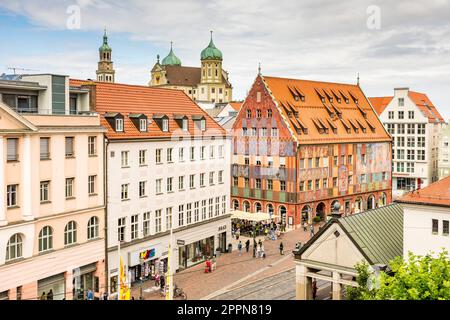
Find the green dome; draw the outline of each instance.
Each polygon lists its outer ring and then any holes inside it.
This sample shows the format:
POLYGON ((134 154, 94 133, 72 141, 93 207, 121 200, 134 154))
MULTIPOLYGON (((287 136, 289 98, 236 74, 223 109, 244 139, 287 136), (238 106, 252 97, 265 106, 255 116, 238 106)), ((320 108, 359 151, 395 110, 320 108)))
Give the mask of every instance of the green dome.
POLYGON ((214 60, 222 60, 222 54, 220 50, 214 45, 212 37, 212 30, 211 33, 211 39, 209 44, 201 53, 201 60, 213 59, 214 60))
POLYGON ((105 31, 103 38, 103 43, 101 47, 99 49, 100 52, 108 51, 110 52, 113 50, 109 47, 108 43, 108 39, 106 33, 106 28, 105 31))
POLYGON ((169 53, 162 61, 162 65, 166 65, 181 66, 181 61, 174 53, 172 47, 172 42, 171 44, 171 48, 169 53))

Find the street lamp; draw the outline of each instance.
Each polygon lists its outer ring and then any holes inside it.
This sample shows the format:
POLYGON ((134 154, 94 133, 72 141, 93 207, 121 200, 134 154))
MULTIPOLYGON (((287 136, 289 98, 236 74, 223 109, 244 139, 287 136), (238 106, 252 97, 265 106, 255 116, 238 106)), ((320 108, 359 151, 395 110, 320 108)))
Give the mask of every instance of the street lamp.
POLYGON ((253 231, 253 258, 257 257, 256 256, 256 249, 255 245, 256 241, 256 221, 252 221, 253 231))

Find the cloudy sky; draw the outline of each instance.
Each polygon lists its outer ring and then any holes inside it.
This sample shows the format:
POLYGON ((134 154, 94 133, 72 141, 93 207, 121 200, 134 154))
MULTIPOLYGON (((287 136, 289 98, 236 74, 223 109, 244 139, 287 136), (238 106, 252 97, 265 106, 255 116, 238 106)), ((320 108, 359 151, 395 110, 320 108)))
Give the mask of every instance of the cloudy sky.
POLYGON ((2 43, 0 50, 0 72, 12 73, 7 67, 19 67, 43 72, 64 73, 76 78, 94 78, 103 29, 107 28, 115 65, 117 82, 147 84, 150 77, 150 70, 156 61, 157 53, 163 58, 169 51, 170 41, 174 42, 174 51, 185 66, 200 66, 200 52, 209 43, 209 30, 214 30, 214 43, 223 52, 225 69, 229 72, 235 99, 243 99, 257 73, 258 63, 261 62, 263 74, 268 75, 337 82, 356 82, 357 73, 360 73, 361 85, 368 96, 392 95, 394 87, 408 87, 413 90, 427 93, 446 119, 450 119, 450 0, 350 0, 346 1, 324 0, 207 0, 126 0, 45 0, 0 0, 0 36, 2 43))

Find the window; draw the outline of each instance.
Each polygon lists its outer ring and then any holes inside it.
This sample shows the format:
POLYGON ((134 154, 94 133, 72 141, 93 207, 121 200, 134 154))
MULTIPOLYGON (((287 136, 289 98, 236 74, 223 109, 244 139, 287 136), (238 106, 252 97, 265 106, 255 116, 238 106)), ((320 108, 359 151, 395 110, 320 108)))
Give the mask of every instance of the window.
POLYGON ((404 167, 404 163, 402 162, 397 162, 397 172, 404 172, 405 168, 404 167))
POLYGON ((194 204, 194 222, 198 222, 199 220, 199 201, 196 201, 194 204))
POLYGON ((432 219, 432 234, 438 234, 439 223, 437 219, 432 219))
POLYGON ((388 114, 388 119, 394 119, 394 111, 389 111, 388 114))
POLYGON ((164 132, 168 132, 169 130, 169 119, 165 118, 163 118, 162 121, 162 131, 164 132))
POLYGON ((251 134, 251 136, 255 136, 256 138, 257 134, 257 128, 256 127, 252 127, 251 134))
POLYGON ((210 185, 214 185, 214 172, 210 172, 209 175, 209 183, 210 185))
POLYGON ((121 200, 128 200, 129 198, 128 189, 129 191, 129 184, 122 184, 121 187, 121 200))
POLYGON ((407 152, 407 160, 415 160, 415 150, 408 149, 407 152))
POLYGON ((40 202, 48 202, 49 200, 49 189, 50 181, 42 181, 40 184, 40 202))
POLYGON ((8 138, 7 141, 7 161, 18 161, 18 139, 16 138, 8 138))
POLYGON ((404 111, 398 111, 398 118, 400 119, 404 119, 404 111))
POLYGON ((208 217, 211 218, 213 217, 213 198, 210 198, 208 201, 208 217))
POLYGON ((404 106, 404 98, 398 98, 398 104, 400 107, 404 106))
POLYGON ((337 177, 333 177, 333 187, 337 187, 338 183, 338 181, 337 177))
POLYGON ((147 196, 146 191, 146 183, 148 182, 144 181, 140 181, 139 184, 139 196, 141 197, 145 197, 147 196))
POLYGON ((143 235, 144 237, 149 235, 150 233, 150 212, 144 212, 143 217, 143 235))
POLYGON ((66 178, 65 185, 65 196, 67 198, 65 199, 74 197, 74 178, 66 178))
POLYGON ((315 189, 318 190, 320 189, 320 179, 316 179, 315 182, 315 189))
POLYGON ((185 148, 181 147, 179 149, 179 162, 184 162, 184 149, 185 148))
POLYGON ((261 189, 261 179, 256 179, 255 182, 255 188, 257 189, 261 189))
POLYGON ((191 146, 190 149, 190 160, 193 161, 195 160, 195 147, 191 146))
POLYGON ((91 195, 95 195, 96 193, 96 180, 97 176, 95 175, 90 175, 92 176, 88 176, 88 194, 91 195))
POLYGON ((10 237, 8 243, 7 242, 6 257, 6 261, 9 261, 20 258, 23 256, 23 242, 22 238, 20 234, 16 233, 10 237))
POLYGON ((155 158, 156 164, 160 164, 162 163, 161 159, 162 149, 156 149, 155 152, 155 158))
POLYGON ((246 127, 245 127, 243 128, 242 129, 242 135, 244 136, 248 136, 248 131, 246 127))
POLYGON ((195 176, 196 175, 192 174, 190 176, 190 182, 189 180, 190 185, 190 189, 196 188, 195 187, 195 176))
POLYGON ((39 252, 42 252, 47 251, 53 249, 53 231, 51 227, 49 226, 44 226, 39 233, 38 242, 38 248, 39 252))
POLYGON ((191 224, 192 222, 192 203, 188 203, 186 206, 186 224, 191 224))
POLYGON ((417 160, 425 161, 425 150, 417 150, 417 160))
POLYGON ((129 166, 129 151, 121 151, 121 167, 124 168, 129 166))
POLYGON ((155 211, 155 232, 157 233, 162 231, 162 210, 160 209, 155 211))
POLYGON ((140 131, 143 132, 147 131, 147 119, 140 119, 139 122, 140 127, 140 131))
POLYGON ((249 165, 250 163, 250 161, 248 157, 245 157, 244 160, 245 165, 249 165))
POLYGON ((139 150, 139 165, 142 166, 143 166, 147 164, 146 157, 147 150, 139 150))
POLYGON ((205 220, 206 218, 206 200, 202 200, 202 210, 201 208, 202 216, 202 220, 205 220))
POLYGON ((211 145, 210 148, 210 159, 214 159, 214 156, 215 146, 211 145))
POLYGON ((312 159, 313 158, 308 158, 308 167, 309 169, 312 168, 312 162, 313 164, 312 159))
POLYGON ((388 125, 387 123, 387 129, 388 133, 393 134, 395 133, 395 124, 393 124, 389 123, 388 125))
POLYGON ((178 212, 178 226, 180 226, 180 227, 184 225, 184 205, 182 204, 183 205, 179 205, 178 212))
POLYGON ((218 173, 218 182, 219 184, 223 183, 223 170, 220 170, 218 173))
POLYGON ((282 181, 284 180, 280 181, 280 191, 286 191, 286 181, 282 181))
POLYGON ((342 155, 341 158, 341 165, 345 165, 346 163, 345 162, 346 158, 345 155, 342 155))
POLYGON ((227 198, 226 195, 223 195, 222 198, 222 214, 225 214, 226 212, 226 202, 227 204, 226 199, 227 198))
POLYGON ((271 131, 271 137, 278 137, 278 128, 272 128, 271 131))
POLYGON ((348 177, 348 185, 349 185, 353 184, 353 177, 354 176, 350 175, 348 177))
POLYGON ((74 155, 73 147, 74 139, 73 137, 66 137, 66 157, 73 157, 74 155))
POLYGON ((168 178, 167 179, 167 192, 172 192, 172 185, 173 179, 174 178, 170 177, 168 178))
POLYGON ((407 134, 415 134, 415 124, 407 124, 407 134))
POLYGON ((326 178, 324 178, 322 182, 322 185, 324 189, 328 188, 328 179, 326 178))
POLYGON ((157 179, 156 182, 156 194, 161 194, 162 192, 162 179, 157 179))
POLYGON ((18 194, 18 185, 16 184, 14 185, 8 185, 7 188, 7 207, 10 207, 17 206, 18 194))
POLYGON ((267 111, 267 118, 271 118, 272 116, 272 110, 270 109, 268 110, 267 111))
POLYGON ((417 147, 424 148, 425 148, 425 137, 419 137, 421 136, 417 137, 417 147))
POLYGON ((321 158, 317 157, 315 159, 315 166, 316 168, 320 167, 320 159, 321 158))
POLYGON ((400 160, 404 160, 405 158, 405 151, 401 149, 397 149, 397 159, 400 160))
POLYGON ((94 216, 95 217, 91 217, 88 223, 87 228, 87 236, 88 240, 98 238, 99 236, 99 225, 98 218, 94 216))
POLYGON ((204 187, 205 185, 205 180, 204 182, 205 178, 204 180, 205 176, 205 173, 201 173, 200 176, 200 187, 204 187))
POLYGON ((119 118, 118 120, 117 118, 115 122, 116 126, 116 132, 123 132, 123 119, 119 118))
POLYGON ((206 147, 205 146, 201 146, 200 151, 201 151, 200 155, 200 159, 203 160, 205 159, 205 151, 206 147))
POLYGON ((247 188, 249 187, 249 178, 244 178, 244 187, 247 188))
POLYGON ((182 130, 184 131, 188 131, 188 119, 184 118, 183 120, 182 118, 182 130))
POLYGON ((414 173, 414 169, 415 165, 414 163, 407 162, 409 163, 406 163, 406 171, 410 173, 414 173))
POLYGON ((404 147, 405 145, 405 138, 403 137, 397 137, 397 147, 404 147))
POLYGON ((397 127, 397 133, 400 134, 404 134, 405 132, 405 125, 403 124, 398 124, 397 127))
POLYGON ((88 139, 88 155, 91 156, 95 156, 97 154, 96 141, 97 137, 95 136, 89 136, 88 139))
POLYGON ((261 118, 261 109, 257 109, 257 118, 261 118))
POLYGON ((312 180, 308 180, 307 183, 307 188, 308 192, 310 190, 312 190, 312 180))
POLYGON ((219 152, 218 150, 219 154, 219 158, 224 158, 224 145, 219 145, 219 152))
POLYGON ((361 157, 363 163, 366 164, 366 154, 362 154, 361 157))
POLYGON ((138 217, 140 217, 136 214, 131 216, 131 240, 137 239, 138 237, 138 217))
POLYGON ((220 197, 216 197, 215 200, 215 212, 214 216, 218 216, 220 213, 220 197))
POLYGON ((418 129, 417 131, 419 131, 416 133, 421 134, 425 134, 425 124, 418 124, 418 129))
POLYGON ((238 186, 238 177, 233 177, 233 186, 238 186))
POLYGON ((407 137, 407 147, 415 147, 415 137, 407 137))
POLYGON ((179 182, 178 189, 180 190, 184 190, 184 176, 179 176, 179 182))
POLYGON ((300 168, 303 169, 305 168, 305 161, 302 157, 300 160, 300 168))
POLYGON ((45 160, 50 159, 50 153, 49 146, 50 138, 40 138, 40 158, 41 160, 45 160))
POLYGON ((448 236, 449 234, 449 220, 443 220, 443 229, 442 233, 444 236, 448 236))
POLYGON ((335 156, 333 158, 333 165, 336 166, 338 165, 338 158, 339 157, 335 156))
POLYGON ((349 155, 348 158, 348 164, 351 164, 349 165, 353 164, 353 160, 352 155, 349 155))
POLYGON ((252 113, 250 109, 247 109, 246 112, 246 118, 251 118, 252 117, 252 113))
POLYGON ((414 111, 408 111, 408 119, 414 119, 414 111))
POLYGON ((173 162, 172 159, 173 148, 168 148, 167 151, 167 162, 169 163, 173 162))
POLYGON ((299 186, 300 191, 304 191, 304 181, 300 181, 299 186))
POLYGON ((126 218, 124 217, 118 219, 118 241, 121 242, 125 241, 126 222, 126 218))

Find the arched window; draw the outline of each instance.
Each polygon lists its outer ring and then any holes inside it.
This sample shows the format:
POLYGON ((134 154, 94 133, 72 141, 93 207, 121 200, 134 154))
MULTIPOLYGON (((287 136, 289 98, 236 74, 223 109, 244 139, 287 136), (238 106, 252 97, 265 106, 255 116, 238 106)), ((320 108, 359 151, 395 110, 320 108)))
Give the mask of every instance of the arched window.
POLYGON ((274 212, 274 208, 272 204, 268 204, 267 207, 267 212, 271 215, 273 215, 274 212))
POLYGON ((255 205, 255 212, 260 212, 262 211, 262 207, 260 203, 258 202, 256 202, 255 205))
POLYGON ((386 205, 387 199, 386 194, 384 193, 382 193, 378 201, 378 206, 381 207, 386 205))
POLYGON ((70 221, 66 224, 64 232, 64 245, 69 245, 77 242, 77 226, 75 221, 70 221))
POLYGON ((367 203, 367 210, 375 209, 375 197, 374 195, 370 195, 368 198, 367 203))
POLYGON ((7 245, 6 256, 6 261, 9 261, 20 258, 23 256, 23 243, 22 238, 20 234, 17 233, 10 237, 10 238, 7 245))
POLYGON ((233 199, 233 208, 234 210, 238 210, 239 208, 239 201, 235 199, 234 201, 233 199))
POLYGON ((243 208, 245 212, 249 212, 250 210, 250 203, 248 201, 244 201, 243 206, 243 208))
POLYGON ((88 239, 93 239, 98 238, 99 234, 99 229, 98 218, 94 216, 93 218, 92 216, 88 223, 87 229, 88 235, 88 239))
POLYGON ((53 231, 51 227, 50 226, 46 226, 41 229, 41 230, 39 234, 38 243, 39 241, 39 252, 42 252, 53 249, 53 231))
POLYGON ((360 197, 356 199, 355 204, 355 213, 359 213, 363 211, 363 199, 360 197))

